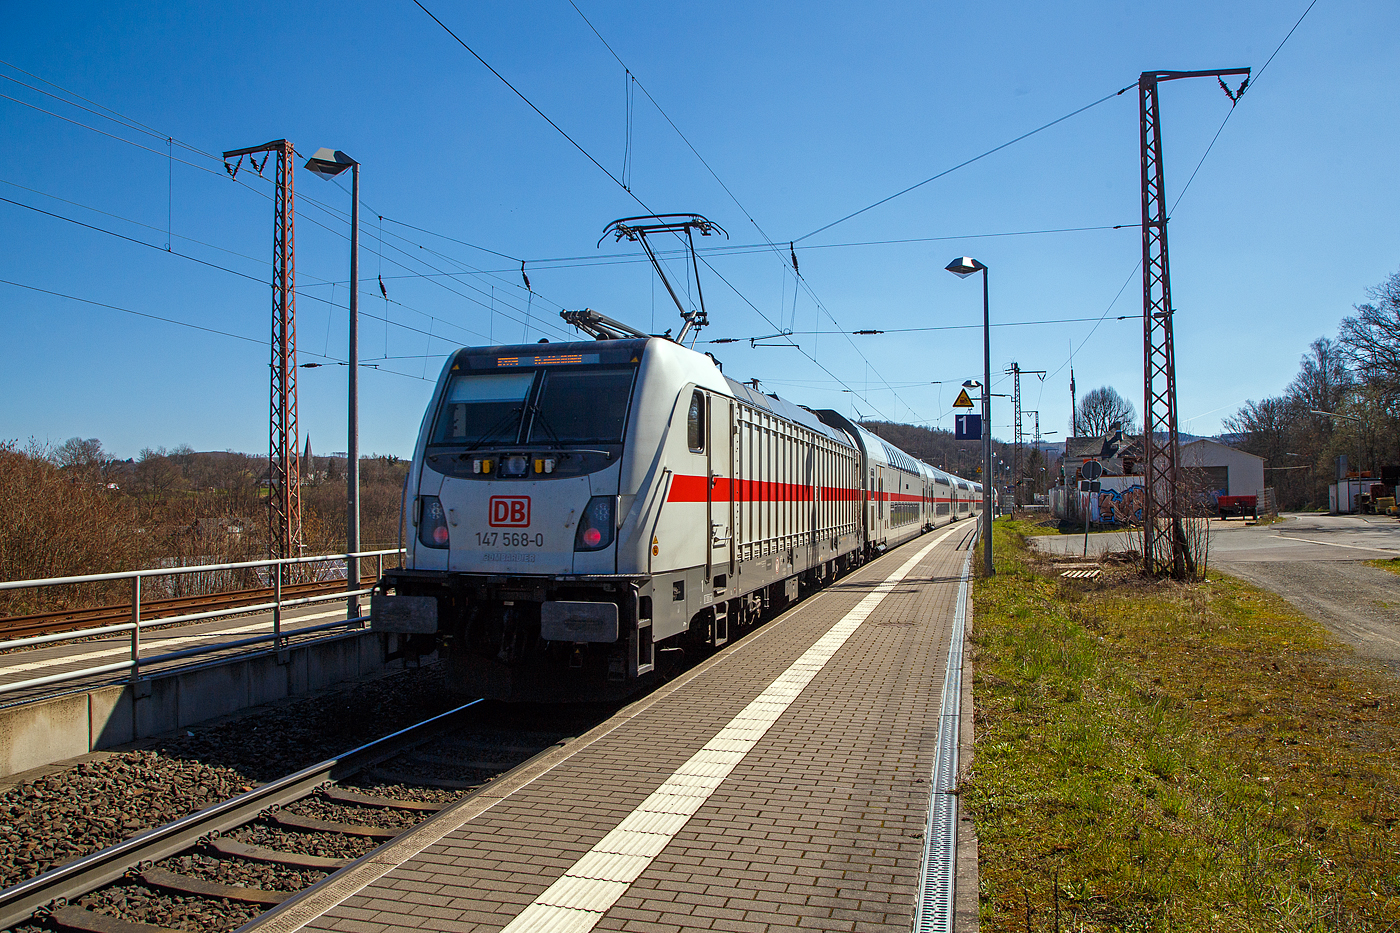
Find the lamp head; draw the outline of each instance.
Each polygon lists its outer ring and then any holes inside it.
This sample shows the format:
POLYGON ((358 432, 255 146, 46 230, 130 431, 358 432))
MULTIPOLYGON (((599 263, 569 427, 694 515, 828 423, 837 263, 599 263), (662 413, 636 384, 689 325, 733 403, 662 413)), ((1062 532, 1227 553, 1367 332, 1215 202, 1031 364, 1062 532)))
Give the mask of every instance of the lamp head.
POLYGON ((344 152, 327 148, 321 148, 306 162, 305 167, 323 178, 328 179, 335 177, 357 163, 344 152))
POLYGON ((946 270, 962 278, 987 268, 983 263, 971 257, 960 257, 955 259, 946 266, 946 270))

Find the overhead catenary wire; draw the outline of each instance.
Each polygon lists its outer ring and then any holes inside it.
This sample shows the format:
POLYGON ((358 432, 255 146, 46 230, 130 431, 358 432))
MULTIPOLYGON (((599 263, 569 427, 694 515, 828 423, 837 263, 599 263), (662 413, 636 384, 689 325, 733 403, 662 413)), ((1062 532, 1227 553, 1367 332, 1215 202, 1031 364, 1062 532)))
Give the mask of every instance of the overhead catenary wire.
MULTIPOLYGON (((941 235, 928 237, 915 237, 828 244, 814 244, 798 247, 805 251, 915 244, 989 238, 1064 234, 1069 233, 1139 229, 1140 223, 1110 224, 1028 230, 941 235)), ((536 269, 553 269, 635 264, 650 264, 647 256, 634 253, 609 253, 587 256, 572 256, 523 259, 496 253, 514 263, 524 262, 536 269)), ((772 244, 755 243, 697 247, 697 253, 726 257, 770 252, 772 244)), ((656 249, 657 256, 672 259, 689 254, 684 249, 669 250, 656 249)), ((440 233, 414 228, 486 252, 495 252, 440 233)), ((472 274, 499 275, 510 273, 514 269, 500 268, 480 270, 472 274)), ((412 276, 399 276, 393 278, 416 277, 424 274, 419 273, 412 276)), ((790 273, 791 265, 785 264, 784 269, 790 273)), ((386 216, 385 221, 396 222, 386 216)))
MULTIPOLYGON (((136 130, 163 142, 178 143, 182 148, 217 162, 222 166, 223 162, 221 157, 202 151, 197 148, 168 136, 162 135, 157 131, 107 108, 101 108, 116 116, 109 116, 98 112, 86 107, 82 107, 55 95, 49 94, 41 89, 37 89, 40 93, 44 93, 55 99, 76 107, 87 112, 116 123, 121 126, 136 130)), ((168 159, 172 158, 169 150, 162 152, 153 148, 82 122, 65 116, 7 95, 0 94, 0 98, 11 100, 22 105, 99 134, 142 150, 168 159)), ((309 204, 339 220, 345 220, 344 214, 336 209, 312 196, 303 193, 298 195, 298 204, 309 204)), ((184 159, 176 158, 172 161, 221 178, 228 177, 226 173, 218 169, 202 166, 184 159)), ((347 239, 348 236, 327 226, 313 217, 309 217, 304 210, 298 209, 295 214, 300 219, 347 239)), ((231 179, 237 184, 246 189, 254 192, 267 199, 271 199, 271 192, 260 191, 246 182, 235 177, 231 179)), ((552 333, 568 337, 568 332, 551 323, 547 327, 552 333)), ((464 295, 448 288, 450 292, 484 307, 484 302, 474 299, 470 296, 464 295)), ((413 273, 416 271, 401 263, 393 263, 408 272, 413 273)), ((36 79, 55 87, 60 86, 36 77, 36 79)), ((199 262, 204 262, 196 258, 181 254, 186 258, 199 262)), ((258 179, 271 183, 268 179, 259 174, 258 179)), ((477 333, 467 328, 462 328, 470 333, 477 333)), ((93 102, 81 97, 79 98, 93 104, 93 102)), ((445 276, 452 274, 438 271, 445 276)), ((102 107, 102 105, 94 103, 95 107, 102 107)), ((202 244, 218 249, 210 244, 202 244)), ((25 88, 33 86, 24 84, 25 88)), ((414 243, 415 247, 422 245, 414 243)), ((1 61, 0 64, 8 64, 1 61)), ((99 230, 103 228, 92 228, 99 230)), ((64 93, 73 93, 67 91, 64 93)), ((411 243, 414 241, 405 241, 411 243)), ((443 321, 450 324, 451 322, 443 321)))
MULTIPOLYGON (((166 249, 161 246, 71 218, 6 198, 0 197, 0 201, 79 226, 84 228, 186 260, 251 281, 263 286, 268 284, 265 279, 180 252, 166 249)), ((487 336, 462 325, 454 324, 390 299, 394 303, 427 317, 432 321, 438 321, 479 337, 487 336)), ((312 294, 301 293, 302 298, 342 309, 347 307, 312 294)), ((388 321, 394 326, 414 333, 431 336, 438 336, 402 322, 388 321)), ((388 320, 361 310, 362 316, 375 320, 388 320)))
POLYGON ((1087 111, 1132 89, 1136 85, 1130 85, 1113 93, 1107 95, 1012 139, 975 156, 835 220, 797 238, 795 242, 800 242, 834 227, 961 169, 1087 111))
MULTIPOLYGON (((652 103, 667 122, 763 238, 767 247, 786 268, 787 260, 780 248, 766 232, 734 193, 649 92, 641 82, 637 81, 637 85, 652 103)), ((784 328, 774 322, 716 270, 707 258, 704 264, 777 332, 771 336, 787 342, 768 346, 795 346, 801 353, 815 364, 817 360, 814 354, 809 354, 787 335, 784 328)), ((793 261, 791 270, 798 287, 807 293, 821 313, 826 314, 839 328, 839 323, 816 294, 812 286, 803 279, 797 268, 795 249, 790 241, 790 251, 793 261)), ((592 31, 629 75, 636 76, 627 65, 581 10, 573 0, 569 0, 571 5, 592 31)), ((882 383, 888 386, 889 382, 852 341, 851 346, 869 370, 874 370, 882 383)), ((794 291, 794 316, 796 311, 797 295, 794 291)), ((896 400, 910 406, 895 394, 896 400)))
MULTIPOLYGON (((269 341, 204 326, 112 304, 0 278, 1 284, 107 309, 159 322, 264 346, 269 346, 269 341)), ((329 364, 308 364, 312 366, 325 365, 348 365, 345 361, 310 351, 301 351, 308 355, 322 359, 330 360, 329 364)), ((362 368, 372 368, 378 371, 413 379, 420 379, 409 374, 387 369, 362 362, 362 368)))
MULTIPOLYGON (((767 233, 685 134, 641 83, 637 81, 637 85, 667 122, 763 238, 768 249, 786 268, 787 260, 779 246, 767 233)), ((807 293, 819 310, 840 327, 834 316, 826 307, 810 284, 801 276, 796 267, 795 250, 791 241, 790 249, 793 259, 792 273, 798 287, 807 293)), ((568 1, 589 28, 624 70, 635 78, 635 74, 591 22, 573 0, 568 1)), ((873 370, 887 387, 889 382, 854 343, 847 341, 869 369, 873 370)), ((798 345, 783 333, 783 328, 760 312, 761 317, 777 331, 773 336, 787 340, 787 344, 776 344, 771 346, 798 345)), ((757 312, 757 307, 737 290, 732 284, 725 280, 725 284, 757 312)), ((816 363, 816 356, 803 350, 803 354, 816 363)), ((717 270, 706 260, 705 265, 718 276, 717 270)), ((794 316, 797 297, 794 292, 794 316)), ((902 401, 896 392, 896 401, 902 401)))
MULTIPOLYGON (((422 261, 420 257, 415 256, 411 253, 384 241, 383 237, 381 236, 380 244, 382 249, 386 245, 398 252, 404 255, 405 258, 423 265, 434 271, 431 273, 425 273, 418 269, 410 268, 403 263, 392 260, 393 264, 398 266, 410 274, 419 277, 429 278, 433 280, 437 277, 445 277, 454 279, 459 284, 479 293, 485 298, 486 293, 482 290, 476 288, 460 276, 467 275, 478 274, 497 275, 494 270, 487 272, 473 269, 463 272, 451 272, 445 271, 429 263, 422 261)), ((726 191, 759 231, 765 238, 766 242, 762 248, 771 250, 782 258, 776 246, 767 236, 753 219, 749 213, 733 194, 732 190, 728 188, 700 154, 669 117, 664 112, 640 82, 637 82, 637 86, 643 90, 647 95, 649 100, 654 104, 681 137, 705 166, 726 191)), ((84 111, 93 114, 102 118, 111 120, 124 127, 135 129, 153 138, 167 143, 167 147, 174 142, 173 137, 166 136, 153 129, 121 115, 116 112, 91 101, 87 101, 97 107, 102 107, 102 109, 116 115, 116 117, 111 117, 85 107, 79 107, 84 111)), ((170 150, 164 153, 150 147, 144 146, 139 143, 133 141, 104 131, 91 126, 80 121, 76 121, 58 114, 54 114, 50 111, 43 111, 66 121, 83 127, 98 133, 128 144, 140 149, 150 152, 157 155, 163 155, 170 159, 170 150)), ((298 203, 310 205, 341 222, 345 221, 345 212, 307 194, 303 193, 298 196, 298 203)), ((449 292, 459 297, 472 302, 484 308, 490 309, 487 302, 462 293, 456 289, 448 287, 441 282, 435 281, 440 287, 444 287, 449 292)), ((328 227, 323 223, 313 218, 307 217, 304 210, 297 210, 297 216, 333 233, 345 239, 345 234, 332 228, 328 227)), ((223 160, 219 157, 203 151, 186 143, 180 142, 181 147, 218 163, 223 167, 223 160)), ((443 254, 428 249, 422 244, 400 237, 406 242, 456 265, 464 265, 459 262, 443 254)), ((804 283, 804 290, 808 291, 821 309, 833 322, 839 324, 829 310, 825 308, 812 290, 809 284, 804 283)), ((181 159, 180 163, 223 178, 223 174, 216 169, 204 167, 181 159)), ((261 196, 265 198, 271 198, 271 193, 264 191, 259 191, 242 179, 238 179, 236 176, 232 179, 239 185, 249 190, 255 191, 261 196)), ((553 126, 569 139, 569 141, 582 150, 580 146, 551 120, 536 107, 531 103, 530 106, 553 126)), ((745 303, 755 310, 757 310, 757 306, 739 291, 733 284, 726 279, 725 283, 728 287, 742 298, 745 303)), ((501 256, 505 259, 505 254, 456 239, 458 238, 447 237, 450 239, 473 248, 481 249, 488 252, 501 256)), ((524 99, 523 95, 516 89, 488 64, 483 61, 481 62, 489 69, 519 96, 524 99)), ((215 268, 223 268, 214 264, 208 263, 195 257, 191 257, 186 254, 179 254, 184 258, 205 264, 215 268)), ((479 333, 474 331, 470 328, 459 325, 453 324, 449 321, 442 321, 451 326, 460 328, 463 331, 481 336, 479 333)), ((651 210, 640 197, 628 190, 629 195, 646 209, 651 210)), ((397 222, 401 225, 409 227, 432 234, 432 231, 427 231, 423 228, 401 222, 397 222)), ((441 320, 416 309, 408 308, 427 317, 432 321, 441 320)), ((867 366, 871 365, 869 360, 865 358, 863 353, 852 344, 852 346, 861 357, 866 362, 867 366)), ((527 300, 529 304, 532 304, 535 297, 540 297, 532 290, 527 300)), ((529 321, 530 311, 528 307, 525 310, 527 332, 531 322, 529 321)), ((548 329, 556 333, 565 333, 559 328, 551 325, 548 329)), ((466 45, 449 29, 447 29, 448 33, 461 44, 466 45)), ((890 383, 875 369, 876 375, 887 385, 890 383)), ((604 169, 605 173, 616 183, 619 182, 617 178, 613 176, 604 169)), ((760 312, 760 317, 763 317, 766 322, 772 325, 772 321, 760 312)), ((270 184, 271 182, 259 173, 259 179, 270 184)), ((712 265, 707 262, 707 267, 717 274, 717 272, 712 265)), ((433 336, 438 336, 431 333, 432 328, 430 328, 429 337, 430 344, 433 336)), ((396 326, 402 326, 395 322, 388 322, 387 315, 383 319, 387 323, 395 323, 396 326)), ((480 60, 480 56, 476 56, 474 51, 469 48, 467 50, 480 60)), ((132 242, 142 243, 144 245, 151 246, 151 244, 146 244, 141 241, 133 239, 132 242)), ((54 95, 47 95, 61 101, 64 99, 54 95)), ((596 160, 589 156, 590 160, 602 167, 596 160)), ((70 101, 64 101, 73 106, 80 106, 74 104, 70 101)), ((44 81, 55 87, 59 87, 58 85, 54 85, 50 82, 44 81)), ((795 345, 795 342, 788 340, 789 343, 795 345)), ((774 325, 776 330, 783 330, 774 325)), ((35 107, 34 109, 42 110, 44 109, 35 107)), ((101 230, 103 229, 94 227, 93 229, 101 230)), ((307 295, 314 300, 314 296, 307 295)), ((25 106, 34 106, 25 103, 25 106)), ((431 13, 425 9, 431 17, 431 13)), ((41 93, 47 93, 39 89, 41 93)), ((417 330, 413 328, 407 328, 411 330, 417 330)), ((246 274, 238 273, 247 277, 246 274)), ((520 321, 519 317, 514 320, 520 321)), ((29 85, 23 85, 27 87, 32 87, 29 85)), ((18 102, 24 104, 23 100, 18 102)), ((101 231, 110 233, 112 231, 101 231)), ((253 279, 257 281, 262 281, 259 279, 253 279)), ((121 236, 118 233, 113 235, 121 236)), ((72 93, 67 92, 65 88, 65 93, 72 93)), ((72 95, 77 97, 80 95, 72 95)), ((394 303, 402 304, 401 302, 394 303)))
MULTIPOLYGON (((871 329, 848 331, 829 330, 823 331, 789 331, 791 335, 797 336, 812 335, 833 335, 848 334, 860 336, 872 336, 920 332, 967 330, 982 330, 984 325, 980 324, 926 326, 907 328, 871 329)), ((989 326, 995 328, 1054 325, 1090 322, 1101 322, 1106 318, 1102 316, 1097 318, 1091 317, 1021 321, 993 321, 989 326)), ((716 338, 699 342, 707 344, 723 344, 765 339, 770 335, 761 336, 716 338)), ((1115 319, 1120 321, 1135 318, 1135 315, 1120 315, 1115 319)))
MULTIPOLYGON (((628 194, 633 194, 626 184, 610 171, 569 134, 538 107, 498 71, 483 58, 431 11, 418 0, 411 0, 430 18, 539 116, 543 119, 571 144, 577 150, 628 194)), ((641 204, 641 199, 631 195, 641 204)))

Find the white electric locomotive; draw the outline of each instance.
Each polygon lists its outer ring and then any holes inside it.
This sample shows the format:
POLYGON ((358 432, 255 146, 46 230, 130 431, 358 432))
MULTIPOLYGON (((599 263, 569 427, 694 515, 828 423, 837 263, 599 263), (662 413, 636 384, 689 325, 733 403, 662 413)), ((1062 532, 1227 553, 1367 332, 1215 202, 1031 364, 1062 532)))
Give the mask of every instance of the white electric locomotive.
POLYGON ((460 349, 448 359, 423 420, 407 483, 405 567, 386 573, 372 598, 372 628, 443 652, 453 689, 492 698, 542 700, 594 699, 634 692, 655 672, 658 652, 698 640, 717 647, 770 608, 779 608, 871 556, 942 524, 979 513, 981 486, 934 469, 831 411, 810 411, 725 377, 714 359, 664 337, 460 349))

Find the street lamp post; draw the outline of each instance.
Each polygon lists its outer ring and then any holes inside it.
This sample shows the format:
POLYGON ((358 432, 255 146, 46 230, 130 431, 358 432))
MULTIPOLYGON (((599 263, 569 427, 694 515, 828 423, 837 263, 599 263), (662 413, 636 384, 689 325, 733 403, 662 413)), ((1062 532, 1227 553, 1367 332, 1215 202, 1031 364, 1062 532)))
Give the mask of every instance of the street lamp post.
MULTIPOLYGON (((348 415, 346 553, 347 590, 352 594, 360 588, 359 558, 355 556, 360 550, 360 495, 358 449, 358 241, 359 163, 341 151, 321 148, 306 162, 306 168, 328 180, 351 168, 352 178, 351 239, 349 305, 348 415)), ((349 595, 346 602, 347 618, 359 618, 361 613, 358 595, 349 595)))
POLYGON ((984 541, 984 569, 987 576, 993 575, 991 496, 992 471, 991 418, 991 383, 990 358, 988 274, 986 265, 970 257, 959 257, 944 268, 963 279, 977 271, 982 272, 984 305, 984 373, 982 401, 982 431, 984 471, 982 512, 984 541))

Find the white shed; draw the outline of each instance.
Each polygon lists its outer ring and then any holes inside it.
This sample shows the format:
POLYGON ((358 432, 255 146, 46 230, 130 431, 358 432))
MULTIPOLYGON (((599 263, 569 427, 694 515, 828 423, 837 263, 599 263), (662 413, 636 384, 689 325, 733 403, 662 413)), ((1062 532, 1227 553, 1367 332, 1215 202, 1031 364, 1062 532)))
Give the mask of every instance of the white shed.
POLYGON ((1203 471, 1208 478, 1210 490, 1219 495, 1260 495, 1265 487, 1263 458, 1209 439, 1201 439, 1180 445, 1180 467, 1203 471))

